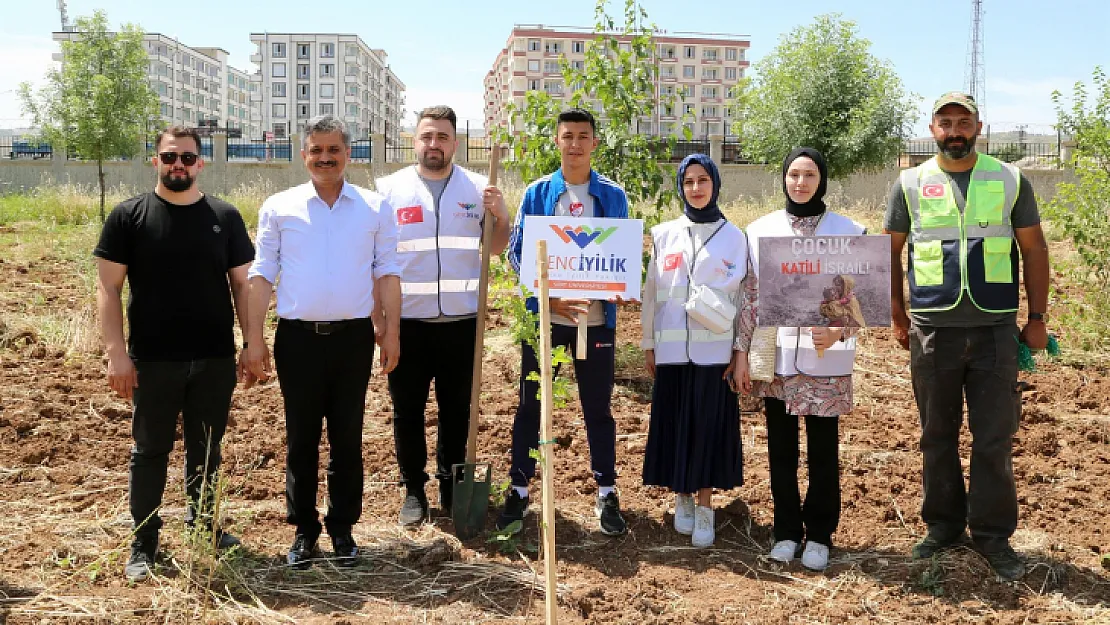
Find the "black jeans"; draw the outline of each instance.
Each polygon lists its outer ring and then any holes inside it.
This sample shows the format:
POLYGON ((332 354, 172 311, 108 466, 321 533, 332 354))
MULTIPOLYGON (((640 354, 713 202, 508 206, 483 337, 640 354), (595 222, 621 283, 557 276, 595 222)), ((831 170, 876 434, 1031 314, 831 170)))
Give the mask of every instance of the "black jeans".
POLYGON ((279 323, 275 339, 274 358, 284 402, 287 437, 286 476, 287 521, 313 541, 318 537, 322 528, 316 507, 318 484, 319 449, 324 422, 326 418, 330 457, 327 465, 328 509, 323 522, 330 536, 340 536, 350 531, 361 515, 363 483, 362 436, 365 402, 373 361, 375 342, 372 321, 364 318, 325 336, 284 319, 279 323))
MULTIPOLYGON (((615 446, 616 426, 610 409, 615 367, 615 329, 595 325, 587 330, 587 359, 573 360, 591 457, 591 468, 598 486, 615 486, 615 446)), ((539 447, 540 403, 537 397, 539 382, 527 380, 528 372, 539 371, 538 359, 534 350, 526 344, 522 344, 522 360, 519 387, 519 402, 513 425, 511 480, 514 486, 527 487, 535 472, 536 462, 528 452, 539 447)), ((577 327, 553 324, 551 328, 552 346, 566 345, 570 354, 575 352, 577 340, 577 327)))
POLYGON ((174 446, 178 414, 182 416, 185 453, 185 479, 187 500, 186 523, 193 524, 201 512, 211 514, 211 489, 206 491, 205 502, 201 502, 203 484, 214 485, 221 458, 220 446, 227 424, 232 395, 236 384, 236 362, 233 356, 221 358, 177 362, 159 361, 135 361, 139 386, 135 389, 132 434, 134 440, 129 471, 130 509, 138 538, 155 538, 163 524, 157 512, 161 505, 167 478, 168 457, 174 446))
POLYGON ((401 358, 399 364, 389 375, 389 390, 394 408, 393 424, 396 454, 403 484, 409 491, 421 491, 429 477, 425 470, 427 459, 427 447, 425 437, 425 410, 433 378, 438 408, 438 434, 436 448, 436 475, 442 486, 452 482, 451 467, 464 462, 468 434, 475 334, 478 321, 474 318, 441 323, 402 319, 400 323, 401 358))
POLYGON ((841 505, 838 448, 838 417, 805 415, 809 483, 804 504, 801 500, 798 479, 799 453, 799 416, 787 414, 784 401, 772 398, 765 398, 771 488, 774 506, 774 537, 776 541, 789 540, 800 543, 804 539, 831 547, 833 534, 838 527, 841 505))
POLYGON ((1018 514, 1016 487, 1012 464, 1012 439, 1018 428, 1021 398, 1017 386, 1018 330, 1012 325, 960 328, 919 326, 915 324, 910 329, 911 375, 922 427, 921 446, 923 457, 924 496, 921 515, 931 531, 950 537, 969 527, 974 542, 988 549, 1006 544, 1016 529, 1018 514), (963 418, 965 397, 971 441, 970 481, 966 492, 959 451, 959 437, 963 418))

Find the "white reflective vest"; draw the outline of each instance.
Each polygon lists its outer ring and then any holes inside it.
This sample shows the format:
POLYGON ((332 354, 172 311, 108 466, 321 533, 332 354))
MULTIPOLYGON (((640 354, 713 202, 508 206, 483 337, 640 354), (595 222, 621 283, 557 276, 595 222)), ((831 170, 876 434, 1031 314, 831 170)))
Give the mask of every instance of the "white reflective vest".
MULTIPOLYGON (((856 338, 852 337, 836 342, 819 357, 808 329, 788 327, 781 327, 777 330, 775 361, 775 374, 791 376, 799 373, 815 377, 827 377, 851 375, 853 369, 856 349, 856 338)), ((746 228, 754 270, 758 276, 759 237, 796 237, 785 209, 760 217, 746 228)), ((849 218, 827 211, 819 222, 814 236, 847 235, 862 235, 866 229, 849 218)))
POLYGON ((482 195, 488 178, 453 164, 453 171, 437 207, 433 197, 417 173, 416 166, 411 166, 376 181, 376 190, 384 195, 393 209, 398 232, 397 255, 401 265, 402 318, 425 319, 443 316, 467 316, 477 313, 477 296, 480 273, 480 246, 483 214, 482 195))
POLYGON ((747 268, 747 242, 742 230, 728 221, 718 222, 720 228, 695 251, 690 229, 691 222, 684 217, 652 227, 654 273, 656 277, 656 294, 653 326, 655 360, 656 364, 680 364, 692 362, 700 365, 727 364, 731 359, 735 335, 733 327, 723 333, 714 333, 686 315, 685 304, 689 298, 691 275, 694 285, 709 287, 739 310, 742 284, 747 268))

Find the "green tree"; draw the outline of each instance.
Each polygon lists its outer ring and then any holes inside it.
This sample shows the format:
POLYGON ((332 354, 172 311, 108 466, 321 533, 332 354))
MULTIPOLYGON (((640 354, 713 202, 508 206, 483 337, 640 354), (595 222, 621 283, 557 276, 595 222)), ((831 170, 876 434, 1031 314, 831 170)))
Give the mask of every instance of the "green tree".
MULTIPOLYGON (((649 226, 659 220, 662 210, 676 198, 668 183, 674 174, 674 167, 664 164, 669 158, 674 142, 674 137, 660 139, 639 132, 639 120, 652 118, 658 106, 673 105, 673 98, 661 98, 656 95, 657 64, 653 44, 654 25, 647 24, 647 13, 633 0, 625 0, 623 21, 620 25, 606 11, 606 0, 598 0, 595 9, 594 38, 586 43, 582 68, 573 67, 562 58, 562 73, 569 107, 591 108, 599 118, 599 145, 592 158, 593 168, 614 179, 624 187, 632 205, 631 216, 644 219, 649 226), (638 207, 644 203, 654 208, 647 214, 638 207)), ((494 131, 498 141, 510 145, 512 158, 506 166, 519 172, 526 182, 559 168, 559 155, 554 143, 557 115, 564 106, 547 92, 529 91, 522 106, 509 105, 510 128, 494 131), (518 121, 523 132, 512 132, 518 121)))
POLYGON ((1110 196, 1110 80, 1099 66, 1093 71, 1092 90, 1081 82, 1076 82, 1068 106, 1068 99, 1057 90, 1052 96, 1057 110, 1059 130, 1075 142, 1075 148, 1068 165, 1074 169, 1077 181, 1058 183, 1055 197, 1045 208, 1046 215, 1072 239, 1086 270, 1086 278, 1092 278, 1101 291, 1110 285, 1110 222, 1107 218, 1106 198, 1110 196))
POLYGON ((738 113, 733 130, 740 137, 745 155, 753 161, 777 164, 792 149, 803 145, 817 148, 827 157, 830 178, 842 178, 856 172, 877 170, 894 163, 916 117, 917 96, 907 93, 889 62, 878 59, 870 53, 870 41, 859 37, 855 22, 841 19, 839 13, 818 16, 813 24, 799 27, 781 37, 778 46, 755 65, 755 78, 741 82, 733 91, 731 104, 738 113))
POLYGON ((28 82, 20 85, 20 95, 25 113, 29 114, 45 139, 56 149, 70 149, 82 157, 97 162, 100 193, 100 215, 102 222, 105 214, 105 182, 104 161, 112 158, 137 156, 140 142, 152 126, 158 111, 158 99, 147 81, 148 56, 143 45, 143 31, 135 25, 124 24, 119 32, 109 32, 106 14, 98 10, 90 17, 76 19, 74 40, 61 42, 63 61, 60 68, 53 68, 47 73, 45 85, 36 93, 28 82))

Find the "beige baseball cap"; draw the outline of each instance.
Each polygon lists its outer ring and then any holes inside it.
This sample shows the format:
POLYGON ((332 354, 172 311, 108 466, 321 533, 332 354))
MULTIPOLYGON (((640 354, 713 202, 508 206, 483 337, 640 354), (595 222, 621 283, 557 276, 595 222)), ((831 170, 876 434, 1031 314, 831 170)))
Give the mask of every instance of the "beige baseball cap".
POLYGON ((966 109, 973 114, 978 115, 978 107, 973 97, 967 93, 956 91, 951 91, 944 94, 935 100, 932 110, 934 115, 943 107, 950 104, 956 104, 966 109))

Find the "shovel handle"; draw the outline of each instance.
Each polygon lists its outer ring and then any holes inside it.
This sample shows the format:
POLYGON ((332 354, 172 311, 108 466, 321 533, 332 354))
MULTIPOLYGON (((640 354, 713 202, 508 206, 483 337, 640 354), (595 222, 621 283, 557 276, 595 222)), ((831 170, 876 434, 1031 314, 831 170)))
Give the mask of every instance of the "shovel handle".
MULTIPOLYGON (((480 413, 480 400, 485 329, 487 316, 490 255, 494 227, 492 215, 487 214, 483 216, 482 235, 481 269, 478 292, 478 305, 474 349, 472 382, 471 386, 469 422, 466 457, 466 464, 474 465, 476 460, 480 413)), ((491 150, 491 156, 489 184, 493 187, 496 183, 499 161, 500 146, 494 146, 491 150)))

